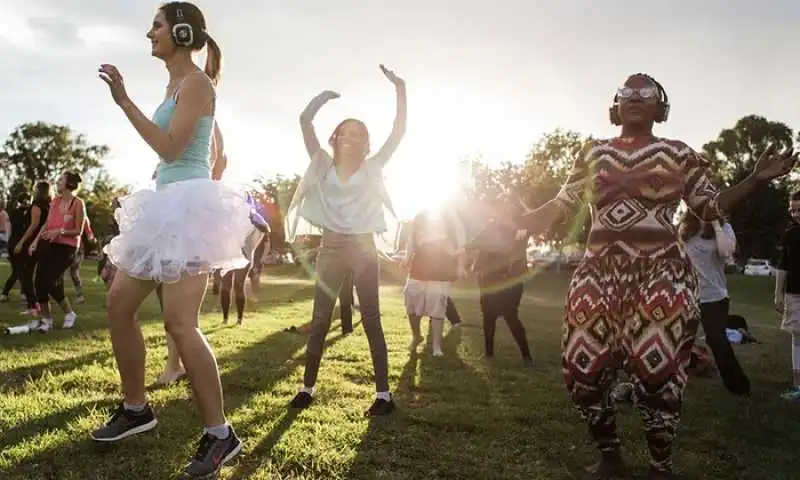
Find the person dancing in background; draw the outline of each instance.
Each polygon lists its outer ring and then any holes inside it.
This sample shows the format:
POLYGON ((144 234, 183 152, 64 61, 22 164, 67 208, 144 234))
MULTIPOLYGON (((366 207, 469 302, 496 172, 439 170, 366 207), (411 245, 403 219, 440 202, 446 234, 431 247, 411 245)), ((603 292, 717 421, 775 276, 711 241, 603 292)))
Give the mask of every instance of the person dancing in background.
POLYGON ((416 216, 410 225, 406 253, 406 264, 409 271, 404 290, 404 299, 412 336, 409 349, 414 353, 423 340, 421 329, 421 319, 425 316, 430 318, 433 356, 443 356, 442 346, 444 321, 453 280, 466 277, 466 257, 465 252, 466 236, 463 225, 458 217, 448 212, 439 212, 423 211, 416 216))
POLYGON ((77 303, 82 304, 85 302, 83 283, 80 275, 81 265, 87 252, 96 241, 88 216, 84 220, 84 230, 82 236, 82 246, 76 251, 75 258, 68 271, 74 286, 77 298, 76 299, 77 303))
MULTIPOLYGON (((27 228, 26 222, 27 212, 29 208, 30 200, 30 195, 27 193, 21 193, 16 200, 16 206, 9 215, 9 231, 7 248, 8 252, 11 271, 0 294, 0 303, 6 303, 10 302, 9 295, 16 282, 21 279, 23 267, 22 263, 23 259, 22 252, 17 252, 16 248, 23 236, 27 228)), ((19 288, 22 294, 22 298, 25 299, 27 294, 23 288, 19 288)))
POLYGON ((85 223, 86 213, 84 201, 74 194, 83 179, 76 172, 66 171, 60 177, 57 184, 58 197, 51 203, 44 226, 29 247, 28 251, 31 256, 36 255, 34 286, 36 299, 41 317, 38 329, 44 333, 54 328, 50 306, 50 296, 56 301, 65 313, 63 328, 73 328, 77 317, 65 295, 63 277, 68 268, 73 262, 77 251, 81 246, 81 240, 85 223))
POLYGON ((782 239, 781 257, 777 269, 774 300, 776 309, 782 313, 781 329, 791 334, 792 346, 792 387, 780 396, 785 400, 800 400, 800 191, 792 194, 790 198, 789 207, 792 223, 782 239))
POLYGON ((211 478, 242 449, 242 444, 224 414, 222 386, 214 353, 198 326, 199 311, 206 291, 209 272, 217 268, 228 270, 243 267, 248 261, 242 255, 243 241, 252 228, 249 217, 250 207, 241 193, 211 179, 212 140, 215 122, 216 91, 221 71, 221 50, 207 32, 205 17, 198 7, 188 2, 169 2, 159 7, 147 36, 151 43, 151 54, 165 62, 169 77, 166 96, 150 121, 128 96, 121 74, 113 65, 103 64, 99 70, 114 100, 143 139, 160 157, 155 190, 143 190, 121 199, 121 206, 115 213, 121 231, 104 250, 118 270, 107 296, 112 344, 122 383, 124 399, 107 422, 90 434, 96 442, 112 442, 153 429, 158 424, 155 415, 147 400, 145 385, 145 343, 135 315, 157 283, 163 284, 163 315, 166 328, 184 364, 205 427, 196 452, 185 468, 181 479, 211 478), (191 56, 205 46, 207 50, 205 70, 200 70, 191 56))
POLYGON ((730 302, 725 271, 725 261, 733 256, 736 248, 736 236, 730 224, 721 219, 709 222, 703 221, 692 210, 687 210, 682 216, 679 226, 679 233, 698 279, 698 298, 701 314, 701 326, 725 386, 734 395, 750 395, 750 381, 738 361, 736 355, 726 334, 730 310, 730 302))
POLYGON ((492 207, 492 216, 487 226, 472 242, 476 247, 477 252, 473 268, 478 276, 486 358, 494 358, 494 342, 497 320, 502 316, 519 348, 524 364, 533 364, 533 359, 529 346, 525 329, 519 317, 519 308, 523 294, 528 269, 526 252, 529 237, 526 231, 518 227, 520 217, 527 209, 520 199, 507 195, 498 198, 492 207))
POLYGON ((611 122, 623 129, 619 138, 589 142, 575 162, 558 196, 525 216, 522 225, 534 235, 569 217, 569 212, 586 201, 592 204, 592 223, 585 256, 573 275, 567 297, 563 347, 564 378, 573 401, 588 424, 590 433, 601 453, 601 461, 587 470, 599 479, 628 475, 617 435, 614 406, 608 397, 618 368, 623 367, 632 378, 651 456, 648 479, 673 479, 672 447, 681 413, 683 391, 687 381, 686 370, 700 317, 696 294, 696 277, 671 220, 681 199, 703 221, 717 220, 757 187, 774 178, 788 174, 797 160, 792 150, 776 155, 772 145, 758 160, 752 174, 735 186, 717 193, 707 176, 705 161, 683 142, 654 137, 653 124, 667 121, 670 105, 664 88, 649 75, 635 73, 619 88, 609 111, 611 122))
POLYGON ((352 274, 359 299, 363 325, 370 347, 375 372, 376 398, 366 415, 385 415, 391 413, 395 407, 388 381, 388 355, 379 310, 379 265, 374 235, 387 230, 383 206, 395 215, 383 178, 383 168, 397 148, 406 130, 406 93, 405 82, 381 64, 381 71, 396 88, 397 113, 390 137, 376 155, 369 157, 370 147, 368 130, 362 122, 354 119, 343 120, 335 129, 328 142, 333 151, 332 158, 320 145, 312 122, 315 115, 326 102, 339 97, 337 93, 326 91, 314 98, 299 117, 306 148, 311 162, 295 193, 286 215, 297 215, 289 221, 290 242, 294 239, 299 217, 323 231, 316 262, 317 278, 313 308, 311 332, 307 344, 303 387, 290 403, 293 408, 307 408, 312 402, 326 336, 329 330, 336 299, 348 274, 352 274))

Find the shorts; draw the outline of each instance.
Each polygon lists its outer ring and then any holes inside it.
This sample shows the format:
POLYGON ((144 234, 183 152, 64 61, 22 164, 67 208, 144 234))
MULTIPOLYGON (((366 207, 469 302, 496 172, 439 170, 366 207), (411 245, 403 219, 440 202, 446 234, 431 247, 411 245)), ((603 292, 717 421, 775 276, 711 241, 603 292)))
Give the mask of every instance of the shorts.
POLYGON ((404 296, 406 308, 408 315, 441 319, 446 317, 447 304, 450 294, 452 283, 444 281, 419 281, 408 277, 404 290, 404 296))
POLYGON ((781 325, 781 329, 788 332, 796 334, 800 334, 800 294, 785 294, 783 318, 781 325))

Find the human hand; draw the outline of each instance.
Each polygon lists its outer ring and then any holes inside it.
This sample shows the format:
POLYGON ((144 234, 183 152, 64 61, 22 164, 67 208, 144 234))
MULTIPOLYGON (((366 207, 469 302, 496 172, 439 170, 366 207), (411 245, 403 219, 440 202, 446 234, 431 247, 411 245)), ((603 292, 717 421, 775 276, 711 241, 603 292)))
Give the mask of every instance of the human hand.
POLYGON ((389 69, 384 65, 382 63, 379 67, 388 80, 396 86, 400 86, 405 84, 405 81, 394 73, 395 72, 389 69))
POLYGON ((113 99, 116 104, 123 107, 126 103, 130 103, 130 99, 126 91, 123 78, 116 66, 108 64, 102 64, 98 70, 100 78, 108 85, 113 99))
POLYGON ((752 173, 758 180, 766 181, 787 175, 793 168, 798 158, 792 147, 781 153, 775 153, 776 145, 771 143, 767 148, 760 156, 756 163, 752 173))

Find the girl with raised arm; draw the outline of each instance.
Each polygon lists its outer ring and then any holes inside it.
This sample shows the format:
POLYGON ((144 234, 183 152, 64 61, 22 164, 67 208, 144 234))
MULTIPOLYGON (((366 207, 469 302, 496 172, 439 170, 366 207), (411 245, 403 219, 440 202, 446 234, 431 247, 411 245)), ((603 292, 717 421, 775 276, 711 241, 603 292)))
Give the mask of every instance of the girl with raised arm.
POLYGON ((592 203, 592 224, 583 261, 574 273, 567 296, 563 358, 565 382, 575 404, 580 410, 601 453, 600 462, 589 469, 596 478, 613 478, 627 474, 616 429, 614 403, 608 399, 617 369, 623 367, 632 378, 651 456, 649 480, 675 478, 672 472, 672 447, 680 416, 688 365, 700 316, 696 295, 697 280, 671 219, 681 200, 700 218, 709 222, 719 218, 761 184, 789 173, 797 159, 792 150, 777 155, 771 146, 758 160, 752 174, 742 182, 718 193, 707 177, 704 160, 683 142, 654 137, 653 124, 667 121, 670 106, 664 88, 647 74, 634 74, 618 90, 609 113, 612 124, 622 127, 620 137, 590 143, 576 160, 560 193, 552 200, 525 216, 524 225, 531 233, 540 232, 569 217, 570 212, 584 202, 592 203))
POLYGON ((298 217, 323 230, 316 266, 318 276, 313 308, 311 331, 307 345, 304 386, 291 402, 293 408, 307 408, 312 403, 326 335, 329 329, 336 299, 348 273, 353 275, 353 282, 359 298, 363 325, 370 347, 373 362, 377 392, 375 400, 366 415, 385 415, 393 412, 394 404, 388 382, 387 348, 381 324, 379 305, 379 265, 374 236, 387 230, 383 207, 395 214, 383 179, 383 168, 395 151, 405 132, 406 124, 406 90, 404 81, 381 65, 381 71, 396 88, 397 112, 390 138, 374 156, 370 156, 369 134, 365 125, 360 120, 346 119, 337 126, 328 140, 333 156, 321 148, 312 121, 319 110, 327 101, 340 97, 337 93, 325 91, 312 100, 299 117, 305 144, 311 163, 299 185, 287 212, 290 243, 296 234, 298 217))
POLYGON ((209 272, 216 268, 227 270, 243 267, 248 261, 242 254, 243 241, 252 228, 249 217, 250 209, 244 195, 211 179, 212 140, 215 122, 216 88, 220 77, 221 55, 219 47, 209 36, 203 14, 195 5, 187 2, 169 2, 160 7, 147 34, 152 46, 151 54, 165 62, 169 76, 165 99, 149 120, 128 96, 120 72, 112 65, 101 65, 100 76, 108 85, 114 100, 140 135, 161 159, 157 169, 155 190, 144 190, 121 199, 121 206, 115 213, 121 232, 105 248, 108 258, 118 269, 107 296, 112 345, 122 380, 124 399, 107 423, 92 433, 93 440, 111 443, 154 428, 157 423, 153 410, 147 402, 145 387, 145 345, 136 317, 139 307, 158 283, 162 283, 164 323, 183 363, 205 427, 195 455, 190 460, 181 478, 210 478, 242 449, 242 445, 224 414, 221 383, 214 353, 198 327, 198 315, 206 289, 209 272), (192 54, 204 47, 208 48, 205 69, 201 70, 193 61, 192 54))

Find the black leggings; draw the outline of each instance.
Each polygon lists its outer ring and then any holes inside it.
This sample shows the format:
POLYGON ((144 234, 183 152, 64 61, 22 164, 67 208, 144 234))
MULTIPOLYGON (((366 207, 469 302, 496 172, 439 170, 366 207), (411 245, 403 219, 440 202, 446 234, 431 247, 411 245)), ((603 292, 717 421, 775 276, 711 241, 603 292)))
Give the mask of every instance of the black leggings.
POLYGON ((7 296, 13 288, 17 281, 17 280, 21 280, 22 270, 22 254, 17 254, 13 253, 14 245, 9 244, 9 262, 11 267, 11 271, 2 291, 2 295, 7 296))
POLYGON ((505 320, 517 344, 524 359, 530 359, 531 355, 524 327, 519 318, 518 312, 523 292, 523 286, 520 282, 512 286, 497 292, 487 293, 482 292, 480 296, 480 302, 483 318, 483 326, 485 341, 486 356, 490 357, 494 356, 494 341, 497 319, 502 316, 505 320))
POLYGON ((73 262, 76 252, 76 248, 68 245, 52 243, 47 241, 40 241, 37 250, 37 262, 34 282, 36 298, 40 304, 48 302, 50 297, 59 303, 65 300, 63 278, 64 274, 73 262))
POLYGON ((726 298, 718 302, 700 303, 702 325, 706 335, 706 341, 713 355, 725 387, 732 393, 736 395, 746 395, 750 393, 750 382, 739 363, 731 344, 726 335, 726 329, 729 317, 730 300, 726 298))
POLYGON ((231 303, 231 292, 233 289, 236 305, 238 322, 242 322, 246 303, 245 283, 250 271, 250 263, 246 267, 239 269, 229 271, 222 277, 221 281, 220 298, 224 322, 227 322, 231 303))

